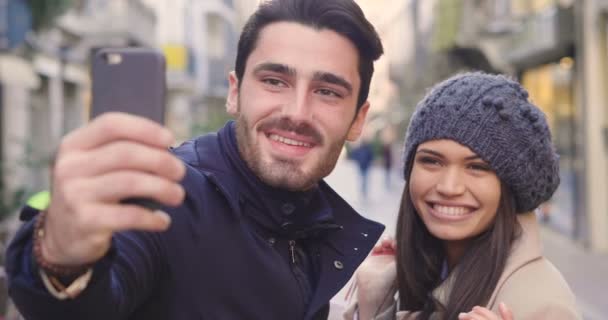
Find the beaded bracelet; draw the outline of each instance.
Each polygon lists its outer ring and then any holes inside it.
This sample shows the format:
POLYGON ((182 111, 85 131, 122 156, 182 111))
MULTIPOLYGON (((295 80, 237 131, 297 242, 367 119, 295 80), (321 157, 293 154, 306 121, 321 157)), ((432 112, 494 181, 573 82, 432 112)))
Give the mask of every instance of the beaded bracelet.
POLYGON ((34 242, 33 246, 34 258, 41 269, 50 276, 60 278, 74 278, 86 273, 92 266, 92 264, 88 264, 72 266, 64 266, 55 264, 48 261, 43 257, 41 246, 42 240, 45 235, 44 226, 45 219, 47 214, 46 210, 39 212, 34 229, 34 242))

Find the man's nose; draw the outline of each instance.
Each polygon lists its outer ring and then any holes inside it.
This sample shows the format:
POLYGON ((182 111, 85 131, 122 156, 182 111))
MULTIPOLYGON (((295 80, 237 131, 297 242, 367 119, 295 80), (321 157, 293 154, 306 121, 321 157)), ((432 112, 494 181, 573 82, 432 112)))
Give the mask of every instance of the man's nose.
POLYGON ((284 105, 283 110, 283 115, 288 117, 295 122, 308 121, 312 121, 312 108, 310 98, 306 88, 302 87, 297 87, 294 93, 289 101, 284 105))
POLYGON ((458 168, 451 167, 453 168, 448 167, 444 171, 437 182, 436 187, 437 192, 445 196, 450 197, 456 196, 460 195, 464 193, 466 189, 461 170, 458 168))

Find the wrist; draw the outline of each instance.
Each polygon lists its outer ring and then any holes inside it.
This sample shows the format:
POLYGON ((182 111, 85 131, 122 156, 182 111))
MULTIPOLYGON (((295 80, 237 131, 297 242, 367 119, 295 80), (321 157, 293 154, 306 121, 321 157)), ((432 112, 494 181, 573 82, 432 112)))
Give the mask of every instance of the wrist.
POLYGON ((41 211, 38 215, 34 230, 33 239, 33 252, 34 258, 39 268, 52 277, 65 278, 77 277, 87 272, 92 266, 92 264, 68 265, 57 262, 60 261, 53 256, 53 241, 45 229, 45 224, 47 215, 47 211, 41 211))

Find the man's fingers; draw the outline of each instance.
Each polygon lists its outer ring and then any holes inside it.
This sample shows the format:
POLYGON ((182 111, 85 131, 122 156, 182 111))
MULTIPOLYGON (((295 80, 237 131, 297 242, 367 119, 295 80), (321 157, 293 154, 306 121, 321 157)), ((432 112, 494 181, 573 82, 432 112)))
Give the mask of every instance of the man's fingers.
POLYGON ((145 118, 124 113, 114 112, 110 112, 99 116, 92 121, 87 125, 73 131, 64 138, 60 147, 60 152, 68 150, 88 150, 115 140, 130 140, 156 147, 163 148, 169 147, 173 143, 174 139, 173 135, 170 131, 159 124, 145 118))
POLYGON ((177 206, 183 201, 185 194, 183 187, 173 181, 162 178, 155 175, 136 171, 114 171, 114 172, 91 178, 79 179, 75 179, 69 182, 64 188, 64 194, 68 197, 75 197, 71 203, 97 202, 112 203, 117 203, 121 200, 136 197, 153 199, 163 204, 171 206, 177 206))
POLYGON ((87 215, 82 218, 81 222, 82 230, 86 230, 97 231, 102 230, 113 233, 128 230, 157 231, 164 231, 170 226, 171 220, 169 216, 164 212, 160 211, 151 211, 142 207, 134 205, 106 204, 101 204, 87 207, 87 215))
POLYGON ((166 150, 148 146, 138 143, 123 140, 123 141, 112 142, 90 151, 72 152, 60 158, 55 165, 54 172, 54 178, 60 180, 75 177, 83 177, 99 175, 118 170, 135 170, 153 173, 165 178, 176 181, 181 180, 185 174, 185 166, 183 162, 166 150))

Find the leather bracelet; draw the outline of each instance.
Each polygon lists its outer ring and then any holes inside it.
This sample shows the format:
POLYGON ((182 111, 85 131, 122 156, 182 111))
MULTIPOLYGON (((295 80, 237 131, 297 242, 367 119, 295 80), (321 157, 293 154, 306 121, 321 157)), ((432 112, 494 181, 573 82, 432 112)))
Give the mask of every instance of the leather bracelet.
POLYGON ((43 257, 41 246, 42 241, 45 235, 44 224, 48 212, 44 210, 39 213, 34 229, 34 240, 33 249, 34 257, 38 265, 44 272, 50 276, 60 278, 74 278, 86 273, 91 268, 93 264, 88 264, 72 266, 67 266, 55 264, 48 261, 43 257))

